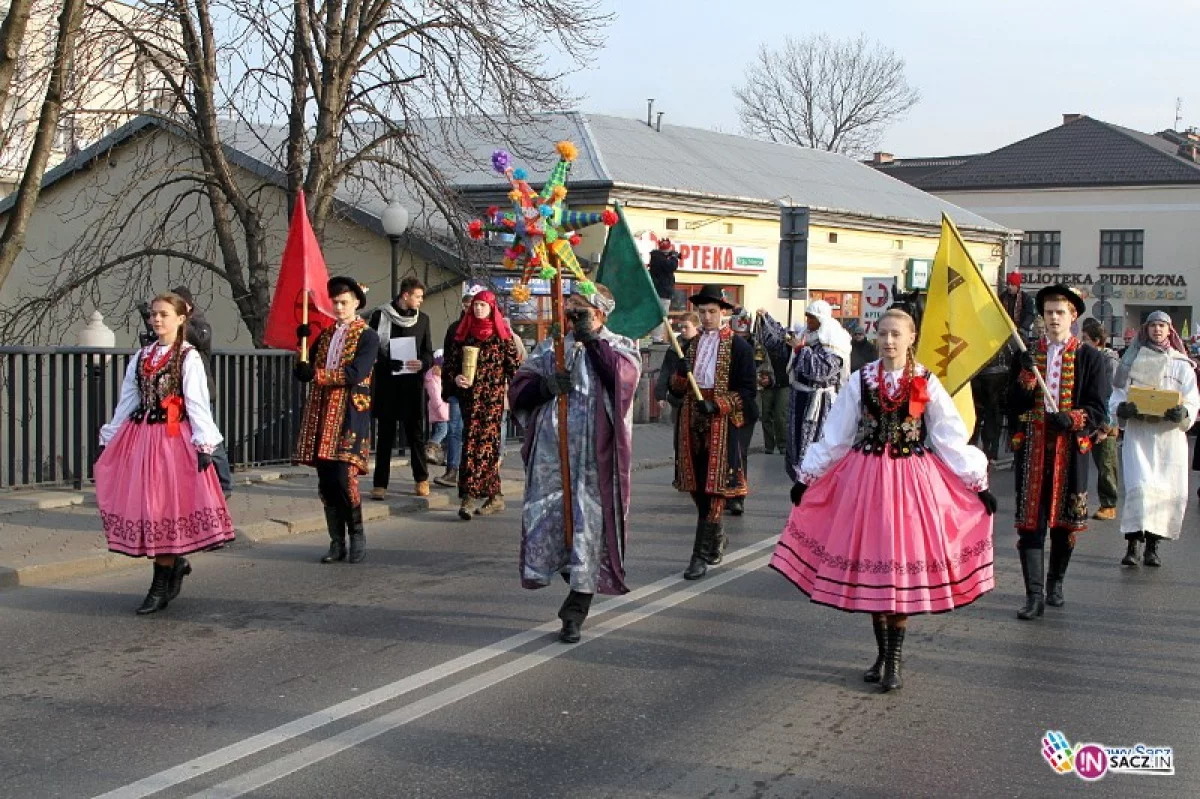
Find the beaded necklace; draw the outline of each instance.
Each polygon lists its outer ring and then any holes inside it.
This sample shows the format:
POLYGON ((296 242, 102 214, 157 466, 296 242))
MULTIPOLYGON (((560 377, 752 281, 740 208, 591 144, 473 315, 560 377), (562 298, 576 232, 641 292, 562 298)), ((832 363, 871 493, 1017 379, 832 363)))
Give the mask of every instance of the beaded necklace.
POLYGON ((904 404, 908 402, 909 398, 914 370, 913 360, 909 358, 906 362, 904 373, 898 381, 897 394, 892 398, 888 394, 882 358, 878 363, 877 370, 877 380, 879 391, 879 399, 880 405, 885 412, 892 413, 896 411, 904 404))
POLYGON ((173 350, 173 346, 169 345, 164 349, 161 355, 156 358, 155 353, 160 345, 155 345, 150 351, 146 358, 143 359, 142 367, 145 374, 150 375, 162 369, 170 358, 173 350))

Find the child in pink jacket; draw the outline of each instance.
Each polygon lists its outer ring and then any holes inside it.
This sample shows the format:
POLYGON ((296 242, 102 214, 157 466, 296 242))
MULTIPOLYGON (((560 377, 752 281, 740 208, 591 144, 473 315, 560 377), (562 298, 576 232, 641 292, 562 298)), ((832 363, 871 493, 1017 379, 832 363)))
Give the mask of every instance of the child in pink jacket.
POLYGON ((434 365, 425 373, 424 380, 427 402, 427 411, 430 428, 430 435, 426 448, 428 462, 439 465, 444 464, 442 442, 448 433, 449 405, 442 397, 442 379, 443 350, 439 349, 434 352, 434 365))

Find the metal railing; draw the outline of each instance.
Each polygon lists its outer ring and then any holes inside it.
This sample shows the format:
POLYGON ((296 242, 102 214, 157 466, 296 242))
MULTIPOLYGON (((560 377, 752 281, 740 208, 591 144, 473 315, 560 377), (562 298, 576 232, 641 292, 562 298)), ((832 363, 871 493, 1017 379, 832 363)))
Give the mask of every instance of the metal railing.
MULTIPOLYGON (((0 347, 0 488, 39 485, 68 484, 80 489, 92 476, 100 427, 109 421, 117 404, 126 368, 134 351, 69 347, 0 347)), ((304 397, 303 387, 290 376, 295 353, 278 350, 214 352, 212 364, 216 384, 214 417, 224 436, 232 465, 244 467, 288 462, 292 454, 297 425, 304 397)))

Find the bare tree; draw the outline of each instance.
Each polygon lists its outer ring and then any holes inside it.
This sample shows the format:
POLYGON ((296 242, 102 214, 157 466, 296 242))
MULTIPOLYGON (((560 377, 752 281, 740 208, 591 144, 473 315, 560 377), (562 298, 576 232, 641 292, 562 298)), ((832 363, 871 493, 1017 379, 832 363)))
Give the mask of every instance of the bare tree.
POLYGON ((852 40, 833 40, 824 34, 797 40, 788 37, 780 51, 761 46, 754 62, 747 67, 744 84, 734 89, 744 132, 756 137, 855 156, 866 155, 876 146, 885 128, 900 119, 920 98, 919 91, 909 85, 904 75, 905 61, 892 50, 861 36, 852 40))
POLYGON ((164 81, 175 100, 174 133, 194 143, 195 158, 163 172, 157 183, 126 199, 138 213, 114 215, 107 230, 89 229, 55 275, 26 300, 17 326, 27 331, 44 315, 95 295, 94 282, 119 269, 124 283, 139 286, 155 263, 181 264, 224 282, 255 342, 261 344, 279 252, 269 251, 265 220, 278 200, 261 185, 247 182, 228 148, 248 151, 282 175, 289 209, 302 187, 317 236, 359 196, 389 197, 397 192, 429 204, 423 215, 430 228, 441 228, 449 246, 465 254, 471 245, 461 232, 464 212, 441 169, 467 132, 476 135, 530 118, 532 111, 556 110, 572 103, 549 59, 553 50, 571 55, 578 69, 602 42, 601 32, 610 19, 592 2, 561 3, 557 0, 427 0, 418 4, 389 0, 163 0, 149 5, 176 28, 178 37, 168 43, 111 14, 108 22, 123 33, 144 63, 164 81))

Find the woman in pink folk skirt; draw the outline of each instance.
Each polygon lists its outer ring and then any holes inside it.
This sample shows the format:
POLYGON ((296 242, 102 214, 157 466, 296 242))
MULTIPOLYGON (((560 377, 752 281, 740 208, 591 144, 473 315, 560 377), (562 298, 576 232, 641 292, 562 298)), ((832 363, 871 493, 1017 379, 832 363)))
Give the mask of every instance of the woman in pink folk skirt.
POLYGON ((992 521, 997 502, 988 488, 987 459, 983 452, 969 445, 966 428, 945 388, 910 354, 917 328, 908 313, 893 309, 880 319, 878 345, 881 359, 856 371, 831 408, 821 439, 808 449, 791 493, 794 506, 770 564, 815 602, 851 612, 871 612, 878 655, 863 679, 888 691, 901 688, 901 652, 909 614, 944 612, 969 604, 994 587, 992 521))
POLYGON ((94 467, 97 498, 109 550, 135 557, 151 557, 154 563, 151 587, 137 614, 146 615, 163 609, 179 594, 184 576, 192 571, 185 554, 214 547, 235 538, 233 524, 210 455, 222 439, 211 415, 205 371, 199 353, 185 342, 187 304, 173 293, 157 296, 151 304, 150 324, 159 340, 135 354, 127 368, 114 418, 100 430, 100 455, 94 467))

